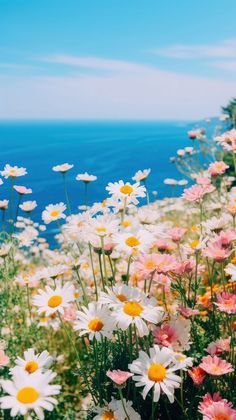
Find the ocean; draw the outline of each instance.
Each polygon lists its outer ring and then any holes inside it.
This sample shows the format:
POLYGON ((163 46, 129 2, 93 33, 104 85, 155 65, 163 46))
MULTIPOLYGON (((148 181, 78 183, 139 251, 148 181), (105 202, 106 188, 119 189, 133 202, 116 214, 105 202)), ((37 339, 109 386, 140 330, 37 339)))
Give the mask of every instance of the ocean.
MULTIPOLYGON (((47 122, 0 122, 0 143, 1 147, 0 162, 0 170, 7 163, 14 165, 26 167, 28 174, 16 180, 18 185, 24 185, 33 189, 33 193, 25 199, 37 200, 38 206, 34 213, 36 221, 40 220, 42 211, 47 204, 65 201, 61 174, 52 171, 52 166, 66 162, 74 164, 74 168, 67 173, 68 191, 72 209, 76 212, 77 206, 83 204, 83 183, 75 180, 76 175, 85 171, 98 177, 97 181, 89 184, 89 204, 103 200, 106 196, 105 186, 110 182, 121 180, 130 181, 135 172, 140 169, 151 168, 151 173, 148 180, 148 188, 150 192, 154 190, 158 191, 158 199, 170 195, 170 188, 162 183, 165 178, 183 179, 173 164, 168 159, 175 154, 176 149, 191 145, 191 141, 187 138, 187 131, 193 127, 193 123, 187 122, 95 122, 53 121, 47 122)), ((0 199, 9 198, 9 180, 4 180, 4 184, 0 188, 0 199)), ((176 189, 176 195, 182 191, 181 187, 176 189)))

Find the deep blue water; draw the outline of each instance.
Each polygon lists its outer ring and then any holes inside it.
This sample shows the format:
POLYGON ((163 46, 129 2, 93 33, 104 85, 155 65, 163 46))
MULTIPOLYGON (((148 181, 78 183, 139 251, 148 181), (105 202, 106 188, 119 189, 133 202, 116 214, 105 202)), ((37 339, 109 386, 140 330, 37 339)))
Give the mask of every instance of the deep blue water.
MULTIPOLYGON (((170 191, 162 182, 167 177, 182 178, 173 164, 168 161, 177 149, 191 144, 187 137, 186 133, 194 124, 174 122, 53 122, 0 122, 0 170, 6 163, 26 167, 28 172, 27 176, 18 179, 16 183, 33 188, 33 194, 25 199, 35 199, 39 205, 35 214, 38 221, 42 210, 47 204, 65 201, 61 175, 52 171, 52 166, 66 162, 74 164, 74 168, 68 173, 69 191, 70 200, 74 209, 83 202, 83 184, 75 180, 75 175, 86 171, 97 176, 99 180, 89 185, 89 191, 90 203, 102 200, 106 197, 105 187, 109 181, 130 180, 137 170, 151 167, 152 171, 148 181, 150 191, 157 190, 159 199, 167 195, 170 191)), ((0 199, 8 198, 9 192, 7 188, 10 182, 6 180, 0 188, 0 199)))

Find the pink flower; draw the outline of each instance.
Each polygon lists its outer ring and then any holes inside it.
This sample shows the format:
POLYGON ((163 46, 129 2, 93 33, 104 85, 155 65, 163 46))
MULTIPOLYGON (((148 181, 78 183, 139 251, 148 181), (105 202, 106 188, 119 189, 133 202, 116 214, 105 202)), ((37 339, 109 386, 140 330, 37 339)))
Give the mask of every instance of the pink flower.
POLYGON ((192 272, 195 266, 195 261, 193 260, 186 260, 184 261, 180 261, 182 262, 178 263, 175 269, 175 273, 180 275, 187 274, 192 272))
POLYGON ((145 278, 152 274, 156 269, 157 265, 157 258, 158 254, 152 253, 154 254, 144 254, 140 255, 139 259, 136 261, 135 266, 138 276, 139 275, 143 278, 145 278))
POLYGON ((236 240, 236 233, 233 231, 228 230, 226 231, 221 231, 219 235, 218 234, 218 238, 221 242, 222 246, 226 247, 230 245, 232 241, 236 240))
POLYGON ((216 239, 218 240, 209 241, 207 246, 203 251, 203 255, 213 259, 216 261, 220 262, 223 261, 230 256, 231 252, 231 250, 227 249, 224 248, 220 239, 216 239))
POLYGON ((115 384, 119 385, 119 386, 124 384, 127 380, 129 377, 133 376, 133 374, 129 372, 125 371, 117 370, 110 371, 110 369, 106 374, 115 384))
POLYGON ((173 245, 175 244, 172 244, 163 239, 159 239, 156 241, 156 245, 159 251, 169 251, 173 250, 174 246, 173 245))
POLYGON ((215 302, 215 303, 221 312, 225 312, 229 314, 233 314, 236 313, 236 294, 232 294, 225 292, 221 293, 223 294, 218 293, 217 296, 217 302, 215 302))
POLYGON ((219 393, 217 392, 213 394, 213 397, 208 393, 203 396, 203 400, 202 401, 199 405, 198 407, 198 411, 203 414, 205 413, 208 408, 212 406, 213 403, 218 402, 224 402, 228 407, 232 407, 232 404, 225 399, 222 399, 219 393))
POLYGON ((28 188, 27 188, 24 186, 13 185, 15 186, 13 187, 15 190, 16 191, 21 195, 30 194, 32 193, 32 189, 28 188))
POLYGON ((171 281, 170 277, 169 277, 166 275, 162 274, 158 274, 156 273, 154 277, 154 282, 163 287, 164 287, 165 292, 169 292, 170 291, 171 281))
POLYGON ((170 347, 172 344, 178 340, 178 335, 176 331, 171 325, 167 324, 164 324, 160 327, 156 327, 153 332, 154 342, 155 344, 159 344, 166 347, 170 347))
POLYGON ((230 350, 230 344, 231 338, 226 338, 228 339, 219 339, 214 342, 210 343, 206 350, 211 356, 218 355, 219 355, 224 352, 229 352, 230 350))
POLYGON ((171 239, 175 242, 179 242, 182 238, 186 232, 186 229, 184 228, 179 227, 175 227, 170 230, 171 239))
POLYGON ((189 138, 192 139, 196 139, 198 135, 198 131, 196 130, 189 130, 191 131, 187 131, 189 132, 187 133, 189 138))
POLYGON ((197 315, 199 314, 199 310, 194 309, 186 307, 180 306, 179 308, 179 312, 182 313, 180 314, 186 318, 188 318, 192 316, 197 315))
POLYGON ((8 365, 9 361, 8 355, 7 357, 3 349, 0 349, 0 367, 4 367, 4 366, 8 365))
POLYGON ((233 368, 231 364, 224 360, 216 356, 205 356, 207 357, 203 357, 201 364, 199 366, 206 372, 210 375, 215 376, 220 376, 226 374, 227 374, 233 371, 233 368))
POLYGON ((185 200, 192 202, 198 202, 202 200, 205 195, 213 191, 214 191, 215 187, 210 184, 204 185, 200 185, 196 184, 191 187, 187 189, 184 189, 184 192, 182 196, 185 200))
POLYGON ((195 385, 200 385, 202 384, 204 380, 206 375, 204 370, 198 366, 199 367, 193 367, 192 369, 188 370, 188 373, 191 378, 193 381, 195 385))
POLYGON ((165 254, 157 254, 156 257, 156 269, 157 273, 167 273, 167 272, 175 270, 176 266, 176 260, 174 256, 173 255, 165 254))
POLYGON ((210 178, 209 178, 205 176, 200 176, 196 178, 196 183, 200 185, 207 185, 211 184, 211 182, 210 178))
POLYGON ((74 306, 71 306, 64 308, 64 312, 63 317, 64 320, 69 322, 77 320, 76 319, 76 308, 74 306))
POLYGON ((215 176, 224 174, 225 172, 229 167, 229 166, 222 161, 218 161, 210 164, 208 168, 208 171, 211 176, 215 176))
POLYGON ((215 402, 207 409, 206 410, 203 415, 203 420, 236 420, 236 410, 235 410, 227 405, 224 401, 218 401, 220 402, 215 402))
POLYGON ((226 132, 221 135, 222 136, 217 137, 217 141, 222 144, 223 148, 228 151, 230 151, 236 153, 236 129, 232 129, 232 130, 226 132))

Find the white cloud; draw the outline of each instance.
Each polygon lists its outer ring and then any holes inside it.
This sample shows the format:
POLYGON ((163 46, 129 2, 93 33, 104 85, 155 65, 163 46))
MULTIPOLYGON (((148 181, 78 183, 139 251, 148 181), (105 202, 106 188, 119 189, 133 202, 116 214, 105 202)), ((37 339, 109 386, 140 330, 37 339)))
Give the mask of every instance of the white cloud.
POLYGON ((30 65, 24 65, 12 63, 0 63, 0 68, 7 69, 11 69, 15 70, 13 69, 19 70, 38 69, 38 67, 30 65))
POLYGON ((236 39, 227 40, 217 43, 219 44, 205 45, 198 45, 176 44, 160 48, 153 49, 150 51, 154 54, 170 58, 188 59, 211 58, 236 58, 236 39))
POLYGON ((236 90, 236 81, 219 80, 208 77, 201 77, 175 73, 135 63, 116 60, 110 60, 94 57, 89 58, 65 56, 58 56, 61 63, 81 67, 110 70, 99 75, 85 73, 72 76, 24 76, 4 75, 0 76, 0 118, 78 118, 85 119, 89 118, 100 119, 185 119, 202 118, 206 116, 218 114, 221 105, 226 103, 228 99, 234 95, 236 90))
POLYGON ((151 68, 143 65, 127 61, 120 60, 106 59, 98 57, 84 57, 65 55, 54 55, 47 57, 43 58, 43 60, 48 62, 70 66, 81 68, 90 69, 110 71, 133 72, 141 71, 151 69, 151 68))
POLYGON ((214 67, 220 68, 221 69, 231 71, 236 71, 236 60, 232 61, 222 61, 216 62, 214 63, 214 67))

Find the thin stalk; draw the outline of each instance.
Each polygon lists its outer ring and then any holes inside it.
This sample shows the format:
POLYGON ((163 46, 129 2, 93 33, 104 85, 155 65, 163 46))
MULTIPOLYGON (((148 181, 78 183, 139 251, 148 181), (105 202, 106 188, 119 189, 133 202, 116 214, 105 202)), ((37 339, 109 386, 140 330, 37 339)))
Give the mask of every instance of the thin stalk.
POLYGON ((92 254, 91 244, 89 242, 89 249, 91 264, 93 276, 95 288, 96 300, 98 300, 98 291, 96 279, 96 275, 95 274, 93 261, 92 254))
POLYGON ((67 185, 66 178, 66 174, 64 171, 62 174, 63 179, 64 191, 66 202, 69 213, 70 215, 71 213, 71 208, 69 199, 68 194, 67 185))
POLYGON ((123 396, 121 387, 117 387, 118 389, 119 394, 122 404, 125 414, 128 420, 130 420, 130 418, 127 412, 125 405, 123 396))

